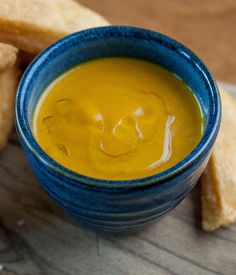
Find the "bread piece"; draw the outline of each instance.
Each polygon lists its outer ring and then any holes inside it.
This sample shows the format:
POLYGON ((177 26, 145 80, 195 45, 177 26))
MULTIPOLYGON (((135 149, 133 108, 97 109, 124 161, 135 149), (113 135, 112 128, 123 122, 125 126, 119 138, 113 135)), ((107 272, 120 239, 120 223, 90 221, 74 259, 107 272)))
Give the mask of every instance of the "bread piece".
POLYGON ((10 68, 11 67, 15 64, 17 58, 17 54, 18 50, 14 47, 8 44, 2 43, 0 43, 0 73, 6 69, 10 68))
POLYGON ((12 46, 0 43, 0 69, 1 67, 0 76, 0 151, 4 148, 7 143, 8 136, 12 128, 13 122, 14 107, 14 103, 15 95, 17 87, 19 75, 18 66, 15 64, 17 55, 17 49, 12 46))
POLYGON ((233 96, 226 92, 221 90, 222 108, 222 121, 220 131, 213 149, 213 152, 208 165, 201 178, 202 220, 202 226, 205 231, 212 231, 220 227, 236 221, 236 100, 233 96))
POLYGON ((69 34, 88 28, 107 25, 109 24, 102 16, 72 0, 0 0, 0 41, 11 43, 21 50, 33 53, 38 53, 55 41, 69 34))

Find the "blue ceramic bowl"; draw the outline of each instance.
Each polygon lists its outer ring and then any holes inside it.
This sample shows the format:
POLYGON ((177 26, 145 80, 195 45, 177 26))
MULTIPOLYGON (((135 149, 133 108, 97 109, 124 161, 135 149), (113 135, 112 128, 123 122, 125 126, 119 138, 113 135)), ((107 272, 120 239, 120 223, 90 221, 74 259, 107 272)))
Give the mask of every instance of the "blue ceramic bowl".
POLYGON ((42 187, 63 210, 82 224, 99 231, 117 233, 138 231, 152 223, 179 204, 197 182, 206 165, 220 125, 221 109, 219 94, 215 81, 202 61, 191 51, 176 41, 166 36, 156 32, 132 27, 123 27, 112 26, 85 30, 71 35, 55 43, 39 55, 29 67, 23 77, 19 86, 16 101, 16 126, 19 138, 29 163, 42 187), (71 171, 52 160, 38 145, 32 133, 31 128, 32 119, 35 106, 40 96, 47 86, 56 78, 72 67, 88 60, 109 56, 122 56, 133 57, 150 61, 161 65, 179 76, 190 86, 199 101, 205 120, 205 130, 204 135, 197 147, 183 160, 172 168, 149 177, 131 180, 117 181, 95 179, 71 171))

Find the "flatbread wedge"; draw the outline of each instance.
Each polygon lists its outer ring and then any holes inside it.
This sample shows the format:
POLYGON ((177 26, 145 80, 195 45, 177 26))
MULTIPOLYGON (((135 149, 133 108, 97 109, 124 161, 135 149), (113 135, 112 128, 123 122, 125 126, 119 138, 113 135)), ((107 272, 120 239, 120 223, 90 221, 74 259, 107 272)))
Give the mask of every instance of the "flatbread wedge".
POLYGON ((15 63, 17 58, 17 54, 18 50, 14 47, 10 45, 4 43, 0 43, 0 73, 6 69, 13 66, 15 63))
POLYGON ((55 41, 74 32, 93 27, 109 25, 108 21, 95 12, 87 8, 72 0, 0 0, 0 41, 12 44, 21 50, 33 53, 38 53, 55 41))
POLYGON ((7 143, 8 136, 11 130, 13 125, 14 103, 15 95, 17 87, 19 77, 19 73, 18 66, 16 63, 17 53, 18 50, 14 47, 6 44, 0 43, 0 62, 1 66, 0 77, 0 151, 4 148, 7 143))
POLYGON ((205 231, 212 231, 220 227, 236 221, 236 99, 231 95, 221 89, 222 109, 222 119, 221 128, 213 149, 213 152, 208 165, 201 178, 201 189, 202 211, 202 226, 205 231))

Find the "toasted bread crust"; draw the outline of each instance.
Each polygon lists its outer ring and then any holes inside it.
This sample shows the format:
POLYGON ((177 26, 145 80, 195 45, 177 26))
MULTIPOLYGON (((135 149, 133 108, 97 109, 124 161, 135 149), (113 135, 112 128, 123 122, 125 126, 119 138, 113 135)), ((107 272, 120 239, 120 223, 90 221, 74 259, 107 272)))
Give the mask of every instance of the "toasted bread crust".
POLYGON ((201 178, 202 192, 201 191, 202 209, 202 228, 207 231, 212 231, 220 227, 236 221, 236 100, 233 96, 226 92, 221 90, 222 108, 222 119, 221 128, 213 149, 212 155, 208 165, 201 178))
POLYGON ((13 67, 16 61, 17 57, 18 49, 8 44, 2 43, 0 43, 0 73, 9 68, 13 67))
POLYGON ((16 0, 0 0, 0 41, 11 43, 21 50, 28 52, 35 53, 39 52, 55 41, 65 36, 77 31, 88 28, 107 25, 110 24, 104 18, 95 12, 83 6, 72 0, 16 0))
POLYGON ((14 105, 16 90, 18 82, 19 76, 19 72, 17 66, 8 69, 1 73, 0 74, 0 88, 1 86, 0 93, 0 150, 1 150, 6 146, 8 138, 9 135, 13 125, 14 105))

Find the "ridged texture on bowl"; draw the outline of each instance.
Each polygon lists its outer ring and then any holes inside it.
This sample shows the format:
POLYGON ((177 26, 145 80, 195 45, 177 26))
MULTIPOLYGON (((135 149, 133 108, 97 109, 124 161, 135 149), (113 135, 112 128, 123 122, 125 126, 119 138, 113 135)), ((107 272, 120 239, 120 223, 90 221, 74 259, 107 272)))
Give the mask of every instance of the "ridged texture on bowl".
POLYGON ((39 181, 44 189, 60 207, 82 224, 99 231, 115 233, 125 233, 138 231, 150 224, 175 207, 183 199, 196 183, 207 163, 214 142, 218 132, 220 121, 220 101, 218 91, 214 81, 206 67, 193 53, 177 42, 161 34, 145 30, 128 27, 106 27, 93 29, 74 34, 54 44, 39 56, 28 69, 20 84, 16 100, 16 126, 19 137, 29 163, 39 181), (80 63, 90 59, 98 58, 104 56, 126 56, 139 58, 155 62, 171 70, 184 80, 193 90, 200 103, 206 123, 204 135, 198 146, 182 161, 175 166, 161 173, 147 178, 124 181, 108 181, 91 178, 72 172, 54 161, 39 147, 31 131, 31 126, 34 108, 39 97, 50 82, 68 69, 80 63))
POLYGON ((103 188, 90 186, 73 180, 69 180, 62 175, 53 171, 47 166, 43 164, 28 151, 27 147, 23 147, 26 153, 29 162, 36 176, 43 188, 66 213, 70 215, 81 223, 96 230, 117 233, 139 231, 156 220, 179 204, 186 195, 195 185, 205 166, 206 160, 196 167, 194 166, 189 170, 182 174, 162 184, 154 184, 146 188, 119 188, 103 188))

